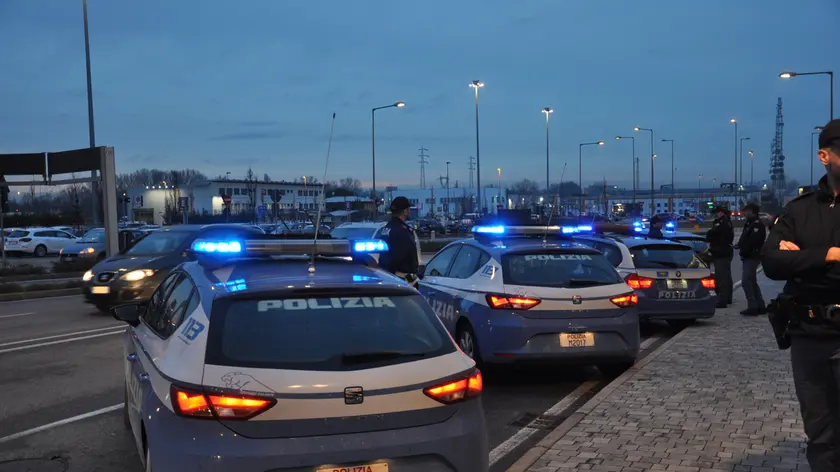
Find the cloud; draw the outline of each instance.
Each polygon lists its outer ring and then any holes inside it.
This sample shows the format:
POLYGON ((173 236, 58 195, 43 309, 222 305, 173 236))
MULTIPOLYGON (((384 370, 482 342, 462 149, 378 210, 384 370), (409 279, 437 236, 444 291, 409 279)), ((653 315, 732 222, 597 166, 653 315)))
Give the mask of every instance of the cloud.
POLYGON ((258 120, 252 121, 245 121, 239 122, 239 126, 246 127, 263 127, 274 126, 278 124, 278 121, 258 120))
POLYGON ((280 139, 285 137, 285 133, 278 130, 272 131, 265 131, 245 132, 233 133, 216 136, 209 138, 210 141, 244 141, 261 140, 280 139))

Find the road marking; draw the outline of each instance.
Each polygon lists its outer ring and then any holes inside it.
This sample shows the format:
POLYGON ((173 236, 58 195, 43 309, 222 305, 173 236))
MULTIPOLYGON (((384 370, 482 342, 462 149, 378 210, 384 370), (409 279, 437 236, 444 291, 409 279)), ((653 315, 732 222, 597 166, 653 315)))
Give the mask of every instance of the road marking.
POLYGON ((0 347, 4 347, 9 346, 29 343, 54 339, 98 332, 117 329, 121 327, 119 324, 114 326, 68 333, 48 336, 44 337, 27 339, 13 342, 0 343, 0 347))
POLYGON ((641 343, 640 348, 640 350, 645 350, 649 349, 651 345, 652 345, 656 342, 661 339, 661 338, 657 336, 652 336, 654 337, 648 337, 645 341, 641 343))
POLYGON ((121 334, 126 330, 123 328, 118 331, 109 332, 97 334, 54 341, 17 347, 1 350, 0 349, 0 354, 19 351, 41 347, 65 343, 111 335, 117 334, 121 334))
POLYGON ((0 319, 11 318, 26 316, 32 315, 36 313, 34 312, 27 312, 29 313, 24 313, 5 315, 0 315, 0 319))
POLYGON ((566 396, 553 406, 547 410, 538 418, 532 421, 505 441, 493 449, 489 454, 490 467, 497 462, 541 430, 538 426, 541 417, 550 416, 557 416, 574 404, 578 400, 600 383, 597 381, 587 381, 578 386, 573 392, 566 396))
POLYGON ((0 438, 0 443, 7 442, 34 434, 53 428, 75 422, 122 409, 125 403, 119 403, 121 404, 111 406, 54 422, 50 423, 0 438))

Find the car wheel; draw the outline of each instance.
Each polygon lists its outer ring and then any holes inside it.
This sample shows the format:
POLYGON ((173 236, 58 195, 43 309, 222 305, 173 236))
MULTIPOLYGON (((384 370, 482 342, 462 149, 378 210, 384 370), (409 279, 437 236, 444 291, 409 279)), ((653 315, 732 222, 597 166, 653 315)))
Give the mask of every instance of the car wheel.
POLYGON ((668 325, 673 329, 678 331, 688 327, 696 323, 696 319, 686 319, 682 320, 667 320, 668 325))
POLYGON ((629 369, 635 364, 635 360, 631 361, 626 361, 617 363, 598 365, 598 368, 604 377, 611 379, 619 376, 629 369))
POLYGON ((467 355, 478 363, 480 360, 480 355, 475 334, 469 322, 463 320, 458 323, 456 334, 456 341, 460 349, 467 355))
POLYGON ((127 387, 126 385, 124 392, 123 420, 125 428, 128 430, 131 430, 131 427, 129 415, 128 396, 127 391, 127 387))
POLYGON ((46 246, 42 245, 38 245, 35 249, 34 254, 37 257, 45 257, 47 254, 47 250, 46 246))

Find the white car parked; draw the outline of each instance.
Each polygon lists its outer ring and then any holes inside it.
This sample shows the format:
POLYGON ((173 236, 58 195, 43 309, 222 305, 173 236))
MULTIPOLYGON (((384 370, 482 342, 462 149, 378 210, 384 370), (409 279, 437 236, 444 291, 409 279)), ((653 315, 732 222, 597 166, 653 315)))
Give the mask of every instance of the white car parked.
POLYGON ((51 253, 57 254, 65 247, 76 242, 77 238, 70 233, 52 228, 28 228, 26 229, 17 229, 11 232, 5 239, 5 248, 7 252, 19 253, 33 255, 39 257, 43 257, 51 253))

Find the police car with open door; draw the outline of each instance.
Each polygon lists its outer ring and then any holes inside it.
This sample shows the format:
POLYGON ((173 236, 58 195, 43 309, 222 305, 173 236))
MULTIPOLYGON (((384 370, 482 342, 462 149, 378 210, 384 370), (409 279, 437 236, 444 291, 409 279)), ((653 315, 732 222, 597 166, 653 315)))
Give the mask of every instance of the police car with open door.
POLYGON ((197 260, 184 263, 168 274, 149 301, 114 307, 112 314, 129 325, 125 338, 125 420, 148 472, 224 471, 369 472, 486 471, 488 467, 488 444, 481 401, 482 377, 473 360, 460 351, 424 299, 402 280, 375 267, 365 255, 388 250, 384 241, 312 240, 276 240, 255 236, 262 239, 195 240, 190 248, 197 260))
POLYGON ((571 240, 571 235, 588 229, 582 226, 477 226, 473 228, 474 239, 453 242, 436 254, 426 266, 419 288, 465 353, 482 363, 501 363, 536 360, 595 365, 612 374, 633 364, 639 351, 640 333, 636 310, 637 296, 601 253, 571 240))
POLYGON ((699 257, 692 246, 672 240, 646 237, 645 232, 625 225, 595 225, 594 233, 576 235, 575 240, 602 252, 638 296, 638 313, 641 320, 663 320, 677 329, 690 325, 698 319, 714 317, 716 303, 715 282, 710 269, 699 257))

